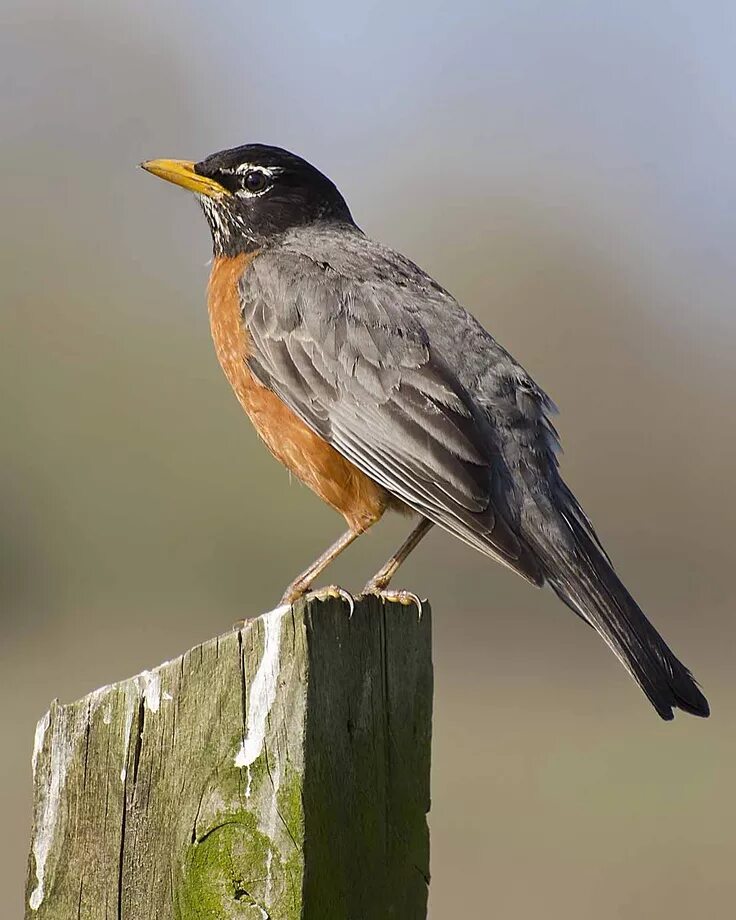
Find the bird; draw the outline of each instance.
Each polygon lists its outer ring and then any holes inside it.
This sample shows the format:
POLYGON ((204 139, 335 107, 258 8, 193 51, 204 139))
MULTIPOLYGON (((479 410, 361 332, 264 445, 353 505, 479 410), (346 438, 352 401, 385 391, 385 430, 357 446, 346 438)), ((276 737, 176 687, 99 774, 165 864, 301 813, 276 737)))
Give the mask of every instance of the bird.
POLYGON ((206 301, 216 354, 233 391, 268 449, 287 469, 345 518, 348 530, 288 586, 281 601, 287 605, 307 592, 330 563, 389 510, 416 516, 417 523, 405 541, 366 585, 364 592, 386 593, 398 568, 435 524, 539 588, 547 584, 565 605, 598 632, 665 721, 673 718, 675 708, 706 718, 710 706, 688 669, 679 661, 622 583, 583 509, 562 478, 558 463, 559 439, 551 419, 556 407, 529 374, 449 292, 404 255, 369 237, 358 227, 338 187, 307 160, 282 148, 263 144, 249 144, 217 152, 199 161, 156 159, 139 164, 149 173, 192 192, 200 204, 212 235, 213 257, 206 301))

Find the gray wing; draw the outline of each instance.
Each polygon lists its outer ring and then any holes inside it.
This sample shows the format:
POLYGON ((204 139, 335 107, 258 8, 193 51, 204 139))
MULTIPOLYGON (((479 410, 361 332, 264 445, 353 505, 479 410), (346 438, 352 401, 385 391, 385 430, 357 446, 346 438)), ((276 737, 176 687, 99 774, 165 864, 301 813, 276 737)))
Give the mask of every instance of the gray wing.
POLYGON ((253 344, 249 362, 252 372, 311 428, 362 471, 410 507, 484 553, 494 557, 538 585, 544 581, 537 562, 504 513, 503 467, 489 420, 435 349, 410 303, 416 292, 403 288, 400 279, 370 277, 367 281, 335 271, 330 264, 287 249, 266 251, 257 257, 245 272, 240 288, 242 314, 253 344))

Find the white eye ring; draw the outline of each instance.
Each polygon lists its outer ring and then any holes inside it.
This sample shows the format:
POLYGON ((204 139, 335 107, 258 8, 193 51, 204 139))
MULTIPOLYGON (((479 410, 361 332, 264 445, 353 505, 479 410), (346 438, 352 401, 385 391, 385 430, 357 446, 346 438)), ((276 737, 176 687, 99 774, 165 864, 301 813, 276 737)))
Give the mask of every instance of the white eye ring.
POLYGON ((270 185, 271 176, 263 170, 257 169, 250 169, 243 175, 243 185, 245 190, 251 194, 258 194, 264 192, 270 185))
POLYGON ((234 194, 240 197, 256 197, 270 191, 276 177, 284 171, 282 167, 275 166, 271 167, 243 163, 233 168, 222 168, 221 173, 240 177, 242 181, 241 187, 235 190, 234 194), (248 188, 248 182, 251 177, 266 181, 256 187, 248 188))

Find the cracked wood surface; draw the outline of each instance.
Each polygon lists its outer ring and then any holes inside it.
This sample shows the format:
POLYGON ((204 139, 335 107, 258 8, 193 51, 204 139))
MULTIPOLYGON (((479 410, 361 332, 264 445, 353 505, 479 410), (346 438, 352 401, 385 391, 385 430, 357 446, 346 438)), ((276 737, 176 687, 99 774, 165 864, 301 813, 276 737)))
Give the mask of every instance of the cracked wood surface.
POLYGON ((423 920, 426 916, 429 855, 428 828, 432 682, 430 611, 369 597, 357 599, 352 617, 343 600, 311 598, 266 614, 151 671, 100 689, 72 705, 54 704, 37 726, 34 750, 34 816, 26 895, 26 920, 208 920, 236 918, 259 920, 423 920))

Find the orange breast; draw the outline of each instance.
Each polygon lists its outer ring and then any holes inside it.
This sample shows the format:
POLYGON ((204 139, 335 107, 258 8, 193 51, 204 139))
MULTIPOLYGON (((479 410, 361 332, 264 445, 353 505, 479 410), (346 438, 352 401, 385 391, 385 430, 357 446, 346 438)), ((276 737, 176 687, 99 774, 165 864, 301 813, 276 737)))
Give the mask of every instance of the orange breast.
POLYGON ((326 502, 343 515, 352 529, 360 533, 380 518, 386 508, 395 503, 390 494, 344 458, 332 447, 308 428, 280 399, 257 380, 246 363, 250 352, 250 340, 247 329, 242 321, 238 285, 248 265, 258 253, 240 255, 232 259, 218 258, 214 261, 208 285, 208 307, 212 334, 218 359, 236 395, 260 436, 277 459, 326 502))

